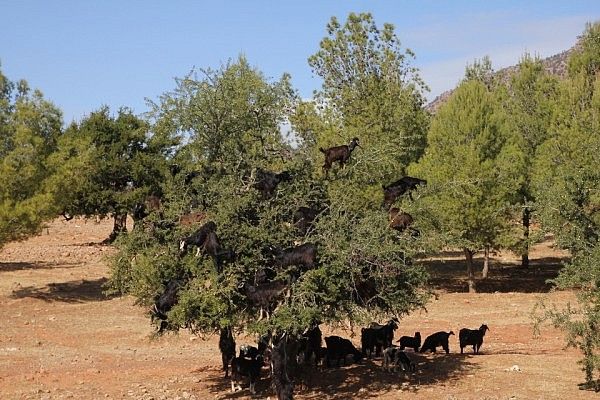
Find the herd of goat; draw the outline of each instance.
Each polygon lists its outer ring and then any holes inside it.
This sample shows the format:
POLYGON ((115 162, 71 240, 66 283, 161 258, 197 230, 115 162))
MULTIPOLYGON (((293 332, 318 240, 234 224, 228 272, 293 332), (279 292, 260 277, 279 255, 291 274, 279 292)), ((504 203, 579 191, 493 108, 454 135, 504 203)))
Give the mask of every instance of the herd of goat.
MULTIPOLYGON (((308 364, 313 362, 316 367, 320 365, 327 367, 346 365, 349 355, 355 364, 366 358, 381 357, 383 370, 394 373, 399 368, 406 373, 416 373, 416 365, 404 349, 412 349, 414 353, 435 352, 440 346, 448 355, 449 351, 449 337, 455 333, 442 331, 431 334, 422 343, 420 331, 413 336, 403 336, 395 342, 400 345, 393 345, 394 332, 398 327, 398 319, 393 319, 382 325, 373 322, 369 327, 361 329, 361 349, 356 348, 350 340, 339 336, 329 336, 324 338, 326 346, 322 347, 322 333, 319 327, 315 325, 296 338, 296 363, 308 364)), ((270 365, 272 374, 274 361, 269 350, 269 335, 259 337, 257 346, 245 345, 240 346, 239 355, 236 355, 236 346, 231 329, 222 329, 218 347, 222 355, 223 369, 227 378, 231 366, 231 390, 235 391, 241 388, 241 382, 244 378, 248 380, 250 392, 255 394, 255 384, 259 380, 263 366, 270 365)), ((477 329, 462 328, 459 332, 459 344, 462 355, 466 346, 472 346, 474 354, 478 354, 488 327, 484 324, 477 329)))
MULTIPOLYGON (((382 367, 387 370, 400 368, 407 372, 415 372, 415 365, 404 351, 406 347, 421 352, 430 351, 435 352, 438 346, 449 352, 448 339, 454 332, 438 332, 428 336, 421 345, 421 334, 417 331, 414 337, 404 336, 398 340, 399 346, 393 345, 394 332, 398 327, 398 320, 394 319, 383 325, 375 324, 361 330, 361 351, 348 339, 337 336, 324 337, 326 346, 322 347, 322 333, 316 324, 299 337, 291 339, 297 343, 299 359, 305 363, 313 359, 316 366, 322 363, 326 366, 345 364, 350 354, 356 363, 365 357, 382 356, 382 367)), ((317 246, 311 242, 284 249, 269 245, 265 251, 270 255, 271 263, 261 270, 256 272, 253 284, 244 283, 240 288, 248 303, 260 311, 259 320, 269 315, 277 302, 289 288, 289 283, 275 279, 279 271, 289 268, 293 279, 303 272, 313 268, 317 263, 317 246)), ((263 365, 269 360, 274 375, 280 370, 273 365, 283 361, 280 353, 270 350, 276 347, 275 340, 267 336, 261 337, 257 346, 241 346, 238 356, 231 326, 221 329, 219 343, 226 378, 231 367, 232 390, 238 388, 241 377, 249 378, 250 392, 254 393, 254 385, 259 378, 263 365)), ((179 224, 185 226, 203 223, 201 227, 188 236, 182 238, 179 243, 181 257, 195 246, 197 257, 202 253, 212 258, 218 273, 222 271, 223 263, 231 262, 237 257, 233 250, 224 248, 217 235, 217 225, 212 221, 204 222, 207 215, 203 212, 193 212, 180 217, 179 224)), ((412 227, 413 217, 392 205, 399 197, 427 183, 424 179, 405 176, 389 185, 382 186, 384 198, 383 205, 388 211, 390 228, 416 236, 420 233, 412 227)), ((164 283, 165 291, 156 298, 151 311, 152 319, 160 319, 159 334, 169 327, 167 314, 178 301, 178 292, 185 284, 184 279, 173 279, 164 283)), ((266 199, 272 198, 279 184, 293 178, 287 171, 276 173, 257 169, 252 186, 266 199)), ((358 138, 353 138, 348 145, 337 146, 326 149, 318 149, 326 156, 322 167, 326 177, 336 161, 342 168, 349 160, 352 152, 356 147, 360 147, 358 138)), ((311 207, 299 207, 292 218, 298 232, 305 236, 322 211, 311 207)), ((461 354, 465 346, 471 345, 477 354, 488 326, 483 325, 477 330, 461 329, 459 335, 461 354)), ((150 211, 159 207, 154 200, 136 208, 137 219, 143 219, 150 211)))

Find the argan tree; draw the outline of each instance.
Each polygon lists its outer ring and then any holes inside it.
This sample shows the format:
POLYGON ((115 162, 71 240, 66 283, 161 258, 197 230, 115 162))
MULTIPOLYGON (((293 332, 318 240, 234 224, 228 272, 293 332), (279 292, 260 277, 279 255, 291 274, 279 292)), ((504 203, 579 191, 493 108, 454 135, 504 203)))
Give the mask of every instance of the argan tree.
MULTIPOLYGON (((148 216, 147 228, 134 231, 119 241, 119 252, 114 261, 110 281, 114 291, 134 294, 141 304, 149 307, 174 278, 181 282, 177 304, 167 313, 168 327, 189 327, 194 332, 209 334, 225 329, 272 335, 275 352, 288 354, 283 366, 275 364, 274 385, 278 388, 293 384, 281 376, 294 376, 294 354, 292 344, 301 332, 316 323, 330 324, 361 321, 379 316, 400 316, 425 304, 429 293, 424 289, 425 274, 422 268, 405 264, 403 258, 413 250, 386 226, 385 214, 365 201, 362 208, 356 206, 356 195, 365 189, 351 176, 340 178, 347 187, 345 195, 330 193, 321 177, 313 175, 317 161, 307 152, 291 150, 281 136, 280 126, 298 102, 287 76, 271 83, 242 57, 216 70, 203 70, 178 80, 174 92, 163 95, 155 107, 155 129, 163 129, 174 135, 185 135, 190 141, 176 155, 186 171, 183 177, 176 175, 165 182, 165 209, 162 217, 148 216), (228 256, 222 260, 180 252, 178 242, 191 230, 173 224, 180 214, 191 209, 205 211, 208 221, 215 221, 221 248, 228 256), (314 243, 318 248, 317 264, 310 268, 277 266, 274 256, 278 250, 292 247, 300 243, 314 243), (272 194, 266 196, 257 189, 260 171, 287 172, 291 178, 279 184, 272 194), (300 206, 315 207, 320 212, 309 230, 300 230, 295 223, 294 214, 300 206), (279 285, 283 289, 266 304, 253 302, 252 290, 268 284, 279 285)), ((306 131, 304 138, 314 140, 306 131)))
POLYGON ((26 81, 11 82, 0 70, 0 247, 9 241, 22 239, 39 231, 44 221, 52 217, 52 199, 44 193, 43 182, 48 176, 46 161, 53 152, 62 133, 62 112, 43 97, 40 91, 30 89, 26 81))
POLYGON ((126 230, 126 218, 136 204, 141 204, 146 196, 160 194, 161 184, 168 172, 167 157, 175 143, 170 139, 150 132, 148 123, 136 116, 129 110, 125 108, 120 109, 116 117, 110 115, 109 107, 103 107, 83 119, 79 124, 73 123, 66 131, 59 143, 58 150, 51 158, 49 163, 53 176, 47 184, 47 190, 53 197, 58 212, 64 212, 68 215, 101 216, 111 215, 114 219, 114 228, 109 240, 113 241, 120 233, 126 230))

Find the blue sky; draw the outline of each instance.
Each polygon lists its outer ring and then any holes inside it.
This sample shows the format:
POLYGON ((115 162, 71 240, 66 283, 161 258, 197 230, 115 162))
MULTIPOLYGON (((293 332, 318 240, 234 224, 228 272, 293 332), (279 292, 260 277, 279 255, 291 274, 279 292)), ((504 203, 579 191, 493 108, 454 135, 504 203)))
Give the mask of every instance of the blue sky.
POLYGON ((571 47, 588 22, 600 20, 600 0, 544 1, 337 1, 328 0, 310 1, 132 1, 0 0, 0 69, 12 80, 25 79, 63 110, 66 123, 78 119, 103 105, 109 105, 113 111, 122 106, 130 106, 137 114, 146 111, 145 98, 156 99, 161 93, 175 88, 173 77, 181 77, 194 68, 216 67, 242 53, 268 77, 279 78, 284 71, 291 74, 293 83, 303 97, 311 97, 312 91, 319 88, 321 82, 311 72, 306 59, 318 50, 319 41, 325 36, 325 26, 332 15, 344 22, 349 12, 371 12, 380 27, 385 22, 393 23, 404 46, 411 48, 417 54, 415 64, 430 87, 429 99, 454 86, 463 75, 465 64, 489 54, 496 69, 515 64, 524 52, 548 56, 571 47))

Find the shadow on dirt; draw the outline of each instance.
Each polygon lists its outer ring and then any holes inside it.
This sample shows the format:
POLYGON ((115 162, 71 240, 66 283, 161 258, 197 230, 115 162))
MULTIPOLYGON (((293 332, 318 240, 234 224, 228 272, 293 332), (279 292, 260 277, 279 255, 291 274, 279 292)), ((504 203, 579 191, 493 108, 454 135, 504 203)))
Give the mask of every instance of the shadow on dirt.
MULTIPOLYGON (((499 260, 492 259, 488 279, 481 279, 482 259, 475 260, 476 280, 477 293, 492 293, 496 292, 505 293, 509 292, 532 293, 546 293, 550 291, 552 286, 547 280, 555 278, 558 274, 567 258, 548 257, 539 259, 531 260, 529 268, 523 268, 518 264, 504 263, 499 260)), ((466 265, 464 260, 425 260, 421 262, 431 275, 430 284, 435 289, 455 293, 468 292, 468 286, 466 276, 466 265)))
POLYGON ((95 280, 81 280, 58 283, 51 283, 43 287, 28 286, 13 290, 11 297, 16 299, 23 298, 34 298, 43 300, 47 302, 57 301, 71 303, 77 303, 93 301, 101 301, 108 300, 113 297, 107 296, 103 293, 105 283, 107 282, 107 278, 100 278, 95 280))
POLYGON ((63 268, 73 268, 80 267, 83 265, 78 262, 67 263, 63 262, 58 263, 54 262, 0 262, 0 273, 5 272, 10 272, 33 269, 35 270, 39 270, 63 268))
MULTIPOLYGON (((415 393, 427 386, 443 382, 450 382, 458 380, 463 376, 471 373, 478 367, 469 361, 470 357, 457 354, 443 354, 429 355, 407 352, 408 357, 416 364, 416 372, 407 374, 401 371, 395 372, 385 372, 381 367, 381 359, 369 360, 364 360, 360 363, 338 368, 334 367, 330 368, 316 367, 311 365, 301 369, 300 377, 296 381, 294 393, 301 394, 304 399, 330 399, 377 398, 381 396, 382 392, 396 392, 415 393)), ((219 399, 231 399, 244 398, 249 395, 247 382, 241 386, 245 389, 232 394, 229 379, 225 379, 219 374, 208 379, 211 391, 220 393, 219 399)), ((257 396, 263 398, 274 394, 265 368, 260 382, 256 384, 257 396)))

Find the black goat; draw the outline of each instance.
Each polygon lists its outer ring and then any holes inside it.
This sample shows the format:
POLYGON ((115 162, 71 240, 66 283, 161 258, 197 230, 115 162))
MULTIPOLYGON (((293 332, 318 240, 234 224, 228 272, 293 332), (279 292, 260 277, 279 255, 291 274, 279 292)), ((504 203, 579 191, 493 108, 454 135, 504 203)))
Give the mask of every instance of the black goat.
POLYGON ((465 346, 472 345, 473 347, 474 353, 478 354, 481 346, 483 342, 483 338, 485 334, 489 329, 487 325, 482 324, 479 329, 475 330, 464 328, 459 331, 459 339, 461 354, 463 354, 463 350, 465 346))
POLYGON ((236 345, 231 327, 228 327, 220 329, 219 347, 222 357, 223 370, 225 371, 225 378, 229 377, 228 376, 229 366, 235 356, 235 351, 236 345))
POLYGON ((375 349, 375 355, 379 357, 381 350, 392 346, 394 332, 398 327, 398 320, 395 318, 389 321, 384 325, 380 325, 373 322, 370 327, 361 329, 361 342, 363 355, 371 357, 374 347, 375 349))
POLYGON ((263 198, 269 198, 273 196, 276 189, 278 185, 282 182, 291 180, 291 176, 289 172, 285 171, 279 173, 275 173, 270 171, 266 171, 261 169, 257 169, 256 180, 252 186, 262 194, 263 198))
POLYGON ((262 356, 260 355, 253 359, 242 357, 235 357, 232 359, 231 366, 232 371, 231 376, 231 388, 232 392, 242 389, 240 383, 242 377, 248 377, 249 381, 249 388, 251 393, 255 395, 255 384, 260 378, 260 374, 263 364, 262 356))
POLYGON ((411 191, 415 189, 418 185, 426 185, 428 181, 408 176, 406 176, 387 186, 383 185, 382 186, 384 194, 384 206, 389 208, 396 200, 400 196, 408 192, 410 198, 412 199, 411 191))
POLYGON ((413 222, 413 218, 410 214, 403 212, 398 208, 394 207, 389 210, 389 224, 390 228, 394 229, 400 232, 402 232, 411 226, 413 222))
POLYGON ((347 355, 353 355, 354 362, 359 362, 363 357, 362 353, 354 346, 350 340, 336 336, 330 336, 325 338, 327 348, 326 359, 326 363, 327 367, 330 367, 332 361, 336 360, 338 366, 340 366, 340 361, 343 360, 345 365, 347 355))
POLYGON ((318 215, 320 211, 318 209, 307 207, 302 206, 294 213, 293 217, 293 221, 296 227, 301 234, 305 235, 309 230, 311 228, 314 221, 318 215))
POLYGON ((213 261, 218 273, 222 273, 222 267, 224 262, 232 262, 235 258, 235 254, 233 250, 229 249, 223 249, 216 233, 216 224, 210 220, 191 235, 185 238, 180 241, 180 254, 183 255, 187 252, 187 248, 191 245, 197 246, 196 257, 203 251, 213 259, 213 261))
POLYGON ((410 348, 414 349, 414 352, 418 352, 419 348, 421 344, 421 336, 420 332, 415 332, 415 333, 414 337, 406 336, 402 336, 397 342, 401 343, 400 344, 400 350, 404 350, 406 348, 410 348))
POLYGON ((250 345, 242 345, 241 347, 240 345, 239 356, 240 358, 244 358, 255 359, 259 355, 259 351, 257 347, 250 345))
MULTIPOLYGON (((206 246, 205 244, 211 233, 215 233, 210 239, 210 242, 208 246, 213 251, 215 246, 215 240, 218 246, 218 239, 216 239, 216 229, 217 229, 216 225, 213 221, 209 221, 202 226, 195 232, 189 236, 181 239, 180 244, 180 251, 183 255, 187 250, 187 248, 191 245, 197 246, 196 256, 198 256, 201 250, 206 246)), ((211 250, 206 249, 207 253, 211 250)), ((215 253, 210 255, 217 255, 215 253)))
POLYGON ((276 334, 273 340, 273 344, 271 358, 272 384, 273 387, 279 400, 293 400, 293 394, 294 382, 290 379, 291 371, 289 371, 289 366, 290 358, 288 350, 288 336, 286 335, 280 336, 276 334))
POLYGON ((255 286, 244 284, 244 292, 249 303, 260 308, 260 313, 259 320, 262 320, 263 316, 263 312, 267 312, 267 317, 269 317, 274 305, 273 303, 280 298, 285 291, 287 286, 284 282, 278 281, 268 282, 255 286))
POLYGON ((360 147, 359 143, 359 139, 355 137, 350 142, 348 145, 344 145, 331 147, 327 149, 319 148, 319 149, 325 156, 324 164, 322 168, 325 172, 326 176, 328 176, 328 173, 332 166, 333 162, 338 162, 341 167, 342 167, 346 164, 350 157, 352 152, 356 147, 360 147))
POLYGON ((315 245, 310 243, 306 243, 301 245, 280 251, 276 250, 275 261, 276 266, 283 268, 291 266, 298 266, 303 267, 307 270, 312 268, 316 265, 317 249, 315 245))
POLYGON ((157 334, 162 334, 164 330, 168 328, 169 325, 167 321, 167 312, 171 310, 173 306, 177 304, 178 300, 178 291, 183 285, 183 281, 176 279, 171 279, 166 283, 164 292, 157 297, 150 311, 151 317, 151 321, 153 322, 155 318, 161 320, 160 326, 158 330, 157 334))
POLYGON ((308 362, 314 353, 315 359, 315 365, 318 365, 319 361, 319 351, 321 347, 322 339, 322 333, 317 324, 305 331, 300 339, 299 353, 303 353, 304 357, 304 363, 308 362))
POLYGON ((425 351, 430 350, 434 353, 436 352, 436 348, 440 346, 445 350, 446 354, 450 353, 449 352, 449 347, 448 340, 450 335, 454 335, 453 331, 447 332, 442 331, 434 333, 426 338, 420 351, 422 353, 427 352, 425 351))
POLYGON ((402 370, 406 372, 415 372, 415 365, 403 351, 399 348, 395 346, 391 346, 384 350, 383 355, 382 368, 389 372, 393 371, 395 372, 398 366, 401 366, 402 370))

